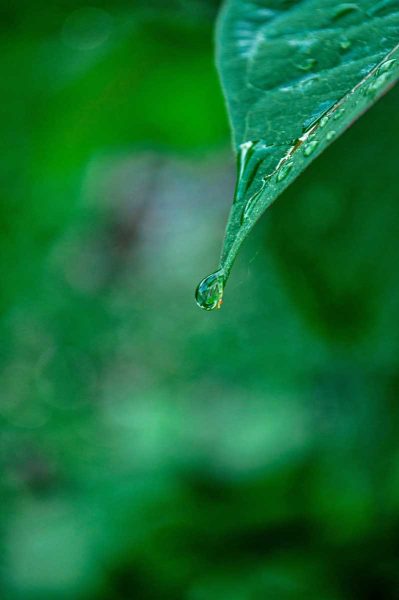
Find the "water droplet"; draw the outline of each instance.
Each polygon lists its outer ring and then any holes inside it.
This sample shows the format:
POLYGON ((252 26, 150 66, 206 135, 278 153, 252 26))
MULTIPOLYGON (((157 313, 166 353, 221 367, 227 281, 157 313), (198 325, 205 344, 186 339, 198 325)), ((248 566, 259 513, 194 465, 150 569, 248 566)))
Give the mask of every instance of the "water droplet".
POLYGON ((360 10, 359 6, 357 4, 351 3, 344 3, 339 5, 335 8, 335 9, 332 16, 332 20, 335 21, 339 20, 344 17, 353 12, 360 10))
POLYGON ((345 38, 341 38, 340 42, 339 44, 341 49, 344 51, 348 50, 351 47, 352 43, 349 39, 345 38))
POLYGON ((197 304, 200 308, 209 311, 220 308, 222 303, 223 294, 224 290, 225 278, 223 270, 218 270, 201 281, 197 288, 195 296, 197 304))
POLYGON ((381 89, 388 81, 390 76, 389 72, 384 72, 378 76, 378 70, 374 77, 364 89, 364 95, 374 96, 378 94, 381 89))
POLYGON ((304 150, 304 155, 308 157, 309 156, 315 151, 319 144, 319 141, 315 140, 311 140, 305 145, 304 150))
POLYGON ((295 63, 296 67, 303 71, 308 71, 315 67, 317 63, 316 59, 312 57, 305 57, 299 62, 295 63))
POLYGON ((383 62, 378 68, 376 72, 378 76, 379 75, 390 72, 393 68, 394 67, 396 62, 397 62, 396 59, 391 59, 383 62))
POLYGON ((335 137, 336 133, 334 130, 330 130, 327 134, 326 136, 326 140, 329 141, 330 141, 335 137))
POLYGON ((262 162, 270 150, 270 147, 262 140, 256 141, 249 141, 239 146, 238 153, 238 170, 237 183, 234 198, 234 204, 242 201, 254 180, 259 167, 262 162))
POLYGON ((390 59, 383 62, 376 70, 373 76, 369 82, 365 87, 363 91, 364 95, 376 96, 380 90, 389 80, 391 76, 391 72, 397 63, 397 59, 390 59))
POLYGON ((288 175, 292 169, 293 165, 293 161, 289 161, 282 164, 277 173, 277 182, 280 182, 284 180, 288 175))
POLYGON ((238 176, 239 180, 242 176, 243 172, 248 154, 255 144, 255 142, 249 141, 244 143, 239 146, 237 158, 238 176))
POLYGON ((246 204, 242 213, 241 220, 241 224, 245 224, 244 223, 248 218, 252 212, 264 190, 266 185, 266 180, 263 180, 263 182, 261 188, 254 194, 250 197, 246 204))
POLYGON ((320 121, 319 126, 322 128, 324 128, 328 122, 329 121, 329 117, 328 116, 324 116, 320 121))
POLYGON ((340 119, 344 114, 345 112, 345 108, 341 108, 337 110, 333 116, 333 120, 336 121, 340 119))
MULTIPOLYGON (((319 80, 320 80, 320 75, 317 73, 312 72, 305 75, 304 74, 302 78, 298 83, 298 87, 303 90, 307 90, 308 88, 312 86, 319 80)), ((283 91, 289 91, 291 88, 288 86, 287 88, 281 87, 283 88, 279 88, 283 91)))
POLYGON ((322 122, 325 118, 329 117, 323 116, 336 102, 336 100, 328 100, 323 102, 319 105, 312 114, 303 124, 302 130, 305 134, 312 126, 318 122, 320 122, 320 127, 322 122))

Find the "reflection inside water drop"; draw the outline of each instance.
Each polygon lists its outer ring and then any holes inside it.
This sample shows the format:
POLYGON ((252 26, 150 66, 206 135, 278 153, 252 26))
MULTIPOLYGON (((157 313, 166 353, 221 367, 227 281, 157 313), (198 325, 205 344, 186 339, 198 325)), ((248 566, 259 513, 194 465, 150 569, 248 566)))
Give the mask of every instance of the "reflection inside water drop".
POLYGON ((223 270, 220 270, 213 273, 201 281, 197 288, 195 296, 197 304, 200 308, 209 311, 221 308, 224 289, 225 277, 223 270))

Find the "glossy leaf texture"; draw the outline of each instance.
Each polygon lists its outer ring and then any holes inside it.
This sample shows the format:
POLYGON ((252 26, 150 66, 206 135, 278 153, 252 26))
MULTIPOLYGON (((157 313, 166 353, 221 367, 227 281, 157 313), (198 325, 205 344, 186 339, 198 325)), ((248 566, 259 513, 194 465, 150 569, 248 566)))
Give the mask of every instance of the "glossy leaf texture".
POLYGON ((201 282, 197 292, 197 303, 207 310, 220 307, 224 288, 240 246, 260 216, 291 182, 358 117, 395 83, 399 76, 399 0, 361 0, 355 3, 338 3, 334 0, 227 0, 222 8, 217 27, 217 64, 228 108, 238 165, 237 183, 233 205, 229 217, 219 266, 216 272, 201 282))

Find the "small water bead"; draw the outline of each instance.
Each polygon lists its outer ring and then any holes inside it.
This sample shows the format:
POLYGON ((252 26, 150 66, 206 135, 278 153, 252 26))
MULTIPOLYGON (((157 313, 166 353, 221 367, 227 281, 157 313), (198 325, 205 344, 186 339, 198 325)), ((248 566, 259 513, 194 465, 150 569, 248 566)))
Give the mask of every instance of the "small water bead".
POLYGON ((342 3, 336 7, 333 13, 332 18, 333 21, 337 21, 346 16, 352 13, 360 10, 359 6, 357 4, 351 3, 342 3))
POLYGON ((317 64, 317 60, 315 58, 311 57, 305 57, 299 62, 295 63, 296 67, 303 71, 309 71, 314 68, 317 64))
POLYGON ((264 179, 261 187, 255 194, 250 197, 245 206, 241 216, 241 225, 243 225, 253 211, 266 186, 267 181, 268 180, 264 179))
POLYGON ((365 95, 377 95, 380 90, 389 80, 393 69, 396 63, 396 59, 391 59, 384 62, 379 66, 374 75, 372 79, 366 87, 364 91, 365 95))
POLYGON ((341 38, 340 42, 339 44, 341 49, 344 51, 348 50, 351 47, 352 43, 349 39, 345 38, 341 38))
POLYGON ((388 81, 390 76, 389 72, 384 72, 378 76, 377 71, 375 76, 365 88, 364 91, 364 95, 372 96, 376 96, 388 81))
POLYGON ((317 140, 311 140, 305 145, 304 150, 304 155, 307 157, 311 155, 316 149, 319 145, 319 141, 317 140))
POLYGON ((336 99, 330 99, 319 104, 312 114, 304 121, 302 129, 303 133, 307 132, 311 129, 313 125, 320 124, 323 120, 323 124, 325 118, 328 118, 326 114, 328 110, 332 108, 337 101, 336 99))
POLYGON ((242 181, 245 168, 247 162, 248 156, 253 147, 254 143, 250 141, 239 145, 237 153, 237 177, 235 190, 234 195, 233 203, 236 203, 240 198, 243 192, 242 189, 242 181))
POLYGON ((397 59, 388 59, 381 64, 375 71, 371 78, 367 82, 362 92, 366 96, 376 96, 380 91, 388 82, 395 67, 397 63, 397 59))
POLYGON ((369 86, 367 92, 368 90, 369 95, 377 94, 387 81, 388 77, 384 75, 378 78, 372 83, 369 86))
POLYGON ((245 166, 247 157, 250 151, 253 147, 255 143, 256 142, 249 141, 240 145, 238 151, 237 158, 238 176, 239 180, 242 176, 245 166))
POLYGON ((234 198, 235 203, 240 202, 244 198, 246 193, 253 182, 257 173, 258 169, 270 150, 270 146, 266 144, 262 139, 257 141, 249 141, 239 146, 238 153, 238 172, 237 183, 234 198))
POLYGON ((330 130, 326 135, 326 139, 327 141, 331 141, 336 135, 336 131, 332 130, 330 130))
POLYGON ((333 116, 333 120, 336 121, 340 119, 344 114, 345 112, 345 108, 341 108, 337 110, 333 116))
POLYGON ((329 120, 329 117, 327 116, 323 116, 325 117, 322 117, 319 123, 319 127, 322 128, 324 128, 327 124, 329 120))
MULTIPOLYGON (((320 80, 320 76, 319 74, 315 72, 311 72, 306 75, 303 75, 302 79, 298 82, 298 87, 303 90, 306 91, 311 87, 318 81, 320 80)), ((290 90, 290 87, 285 88, 281 87, 283 88, 279 88, 283 91, 287 91, 290 90)))
POLYGON ((378 68, 376 72, 377 75, 379 75, 391 72, 395 65, 397 61, 396 59, 391 59, 384 61, 378 68))
POLYGON ((276 179, 277 179, 277 182, 280 182, 284 180, 288 175, 292 169, 293 165, 293 161, 288 161, 290 162, 285 162, 280 168, 278 171, 276 179))
POLYGON ((207 311, 211 311, 215 309, 219 309, 221 307, 224 289, 225 277, 223 270, 218 270, 202 280, 198 286, 196 291, 195 298, 198 306, 202 309, 207 311))

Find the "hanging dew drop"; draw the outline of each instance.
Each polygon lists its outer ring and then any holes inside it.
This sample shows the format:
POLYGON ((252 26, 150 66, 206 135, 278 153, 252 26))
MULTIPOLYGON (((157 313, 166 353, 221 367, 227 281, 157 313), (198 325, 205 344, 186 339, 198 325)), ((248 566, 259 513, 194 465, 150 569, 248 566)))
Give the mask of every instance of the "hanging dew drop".
POLYGON ((215 309, 219 309, 221 307, 224 289, 225 279, 223 270, 218 270, 201 281, 196 290, 195 298, 198 306, 202 309, 207 311, 211 311, 215 309))

